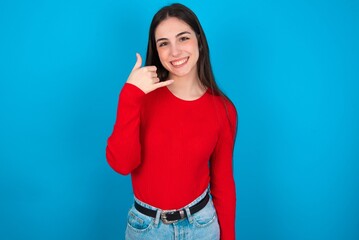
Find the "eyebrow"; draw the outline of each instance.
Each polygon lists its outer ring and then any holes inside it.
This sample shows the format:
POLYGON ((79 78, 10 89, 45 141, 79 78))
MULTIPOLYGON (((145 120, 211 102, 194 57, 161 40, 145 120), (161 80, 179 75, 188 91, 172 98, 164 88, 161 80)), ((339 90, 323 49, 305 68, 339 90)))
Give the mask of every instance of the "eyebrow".
MULTIPOLYGON (((176 38, 182 35, 187 34, 192 34, 190 32, 186 31, 182 32, 181 32, 176 35, 176 38)), ((166 38, 160 38, 155 41, 157 42, 165 40, 169 40, 166 38)))

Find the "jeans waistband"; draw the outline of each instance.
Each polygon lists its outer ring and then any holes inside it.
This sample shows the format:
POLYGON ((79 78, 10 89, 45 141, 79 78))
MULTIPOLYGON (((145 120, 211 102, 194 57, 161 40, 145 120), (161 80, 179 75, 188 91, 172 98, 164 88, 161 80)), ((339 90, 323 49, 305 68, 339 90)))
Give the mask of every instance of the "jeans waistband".
POLYGON ((202 194, 193 201, 187 205, 179 209, 160 209, 150 205, 146 203, 141 201, 135 197, 134 198, 136 202, 137 203, 142 206, 149 209, 157 211, 157 215, 155 219, 155 225, 157 226, 160 220, 160 216, 163 211, 174 211, 178 210, 183 209, 186 211, 187 217, 190 223, 194 222, 189 209, 189 208, 201 201, 201 200, 205 198, 206 195, 209 191, 208 187, 202 194))
POLYGON ((173 211, 181 209, 188 208, 194 205, 203 199, 206 195, 209 190, 207 187, 206 190, 198 197, 193 201, 187 205, 181 208, 177 209, 163 209, 157 208, 148 204, 144 202, 143 202, 135 197, 134 198, 135 201, 142 206, 153 210, 166 211, 173 211))

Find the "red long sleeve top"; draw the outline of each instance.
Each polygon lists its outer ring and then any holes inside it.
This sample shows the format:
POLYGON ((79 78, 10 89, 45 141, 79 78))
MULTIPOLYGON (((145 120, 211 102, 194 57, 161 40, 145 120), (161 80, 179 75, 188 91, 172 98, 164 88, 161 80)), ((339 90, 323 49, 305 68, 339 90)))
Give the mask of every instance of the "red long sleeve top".
POLYGON ((235 239, 235 207, 236 203, 235 186, 233 175, 232 159, 236 130, 236 110, 232 103, 222 97, 212 95, 208 89, 199 99, 191 101, 182 100, 171 93, 167 87, 160 88, 147 94, 132 84, 126 83, 122 89, 120 94, 116 121, 106 149, 106 155, 109 165, 117 172, 124 175, 131 174, 134 195, 140 200, 160 209, 180 209, 201 195, 209 185, 213 201, 218 217, 222 240, 235 239))

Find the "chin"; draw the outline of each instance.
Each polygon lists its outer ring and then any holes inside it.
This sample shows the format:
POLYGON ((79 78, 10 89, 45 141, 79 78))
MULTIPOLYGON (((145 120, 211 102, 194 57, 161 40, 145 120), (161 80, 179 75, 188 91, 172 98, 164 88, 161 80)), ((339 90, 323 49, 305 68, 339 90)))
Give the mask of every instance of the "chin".
POLYGON ((170 74, 174 76, 180 77, 184 77, 189 75, 190 72, 184 72, 170 71, 170 74))
POLYGON ((172 67, 169 71, 169 73, 175 76, 182 77, 184 77, 191 74, 194 70, 195 69, 172 69, 172 67))

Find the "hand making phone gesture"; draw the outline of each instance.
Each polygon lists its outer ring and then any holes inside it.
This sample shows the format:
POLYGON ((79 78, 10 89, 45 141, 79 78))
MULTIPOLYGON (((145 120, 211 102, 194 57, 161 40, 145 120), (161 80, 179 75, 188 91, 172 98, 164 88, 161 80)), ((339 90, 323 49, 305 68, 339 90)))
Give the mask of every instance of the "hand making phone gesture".
POLYGON ((134 85, 141 89, 146 94, 158 88, 170 85, 175 81, 173 80, 169 80, 162 82, 161 83, 159 79, 156 72, 157 69, 156 66, 149 66, 141 67, 142 63, 142 59, 140 55, 140 54, 136 53, 137 60, 126 82, 134 85))

